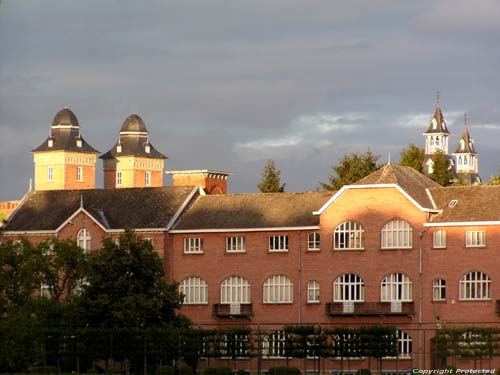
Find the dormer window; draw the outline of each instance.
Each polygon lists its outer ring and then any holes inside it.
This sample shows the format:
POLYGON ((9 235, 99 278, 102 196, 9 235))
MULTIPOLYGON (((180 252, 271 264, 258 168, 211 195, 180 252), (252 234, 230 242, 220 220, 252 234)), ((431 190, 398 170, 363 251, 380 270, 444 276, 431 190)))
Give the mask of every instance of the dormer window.
POLYGON ((150 152, 150 145, 151 144, 147 143, 145 145, 145 152, 149 154, 150 152))
POLYGON ((433 118, 432 121, 432 127, 433 129, 437 129, 437 122, 435 118, 433 118))
POLYGON ((53 140, 54 139, 50 138, 48 140, 48 147, 51 148, 53 147, 53 140))
POLYGON ((81 148, 82 146, 82 140, 81 138, 77 138, 76 140, 76 144, 78 148, 81 148))
POLYGON ((460 141, 460 146, 461 150, 465 150, 465 142, 462 138, 460 141))
POLYGON ((120 144, 118 144, 116 149, 117 153, 121 153, 122 151, 122 145, 120 144))

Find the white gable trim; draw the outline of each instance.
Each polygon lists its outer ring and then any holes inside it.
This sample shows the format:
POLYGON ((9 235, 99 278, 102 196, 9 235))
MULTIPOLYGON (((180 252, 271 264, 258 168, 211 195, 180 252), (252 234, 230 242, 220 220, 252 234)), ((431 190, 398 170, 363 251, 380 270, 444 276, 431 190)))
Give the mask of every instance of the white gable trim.
POLYGON ((277 227, 255 228, 232 228, 210 229, 188 229, 172 230, 168 233, 178 234, 176 233, 183 233, 187 234, 192 233, 219 233, 242 232, 272 232, 281 231, 279 232, 288 231, 311 230, 317 230, 321 228, 318 226, 306 226, 302 227, 277 227))
POLYGON ((317 211, 313 212, 314 215, 320 215, 332 204, 346 191, 350 189, 361 189, 384 188, 394 188, 402 194, 413 204, 420 210, 424 212, 431 212, 436 213, 441 211, 433 209, 424 208, 417 202, 397 184, 368 184, 366 185, 348 185, 344 186, 317 211))
POLYGON ((431 223, 423 223, 424 227, 447 227, 468 226, 487 226, 500 225, 500 221, 478 221, 474 222, 453 222, 431 223))
POLYGON ((166 228, 167 232, 173 226, 180 216, 192 201, 195 196, 198 192, 199 195, 205 195, 205 194, 202 188, 198 186, 198 187, 193 188, 193 189, 189 195, 171 219, 167 225, 166 228))
POLYGON ((109 230, 106 228, 99 222, 87 211, 82 207, 80 207, 65 221, 54 231, 58 232, 69 223, 70 223, 72 219, 76 217, 79 213, 83 212, 85 214, 105 232, 109 230))

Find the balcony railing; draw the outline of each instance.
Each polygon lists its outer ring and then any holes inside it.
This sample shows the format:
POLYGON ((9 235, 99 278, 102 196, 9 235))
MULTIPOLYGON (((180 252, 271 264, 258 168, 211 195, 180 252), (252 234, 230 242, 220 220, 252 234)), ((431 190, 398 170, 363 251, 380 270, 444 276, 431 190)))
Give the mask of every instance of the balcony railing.
POLYGON ((338 302, 326 303, 326 311, 327 315, 332 316, 379 316, 406 315, 410 315, 414 314, 414 302, 338 302))
POLYGON ((220 318, 243 317, 250 317, 253 315, 253 311, 252 304, 213 304, 213 316, 220 318))

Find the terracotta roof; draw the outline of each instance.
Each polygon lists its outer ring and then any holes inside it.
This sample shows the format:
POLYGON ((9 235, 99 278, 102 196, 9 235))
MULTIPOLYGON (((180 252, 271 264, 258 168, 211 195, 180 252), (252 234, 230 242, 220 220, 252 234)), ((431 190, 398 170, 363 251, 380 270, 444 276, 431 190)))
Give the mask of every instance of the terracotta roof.
POLYGON ((302 192, 300 193, 266 193, 248 194, 214 195, 200 196, 183 216, 173 229, 183 230, 212 229, 260 228, 283 227, 314 226, 319 224, 319 216, 314 216, 313 212, 319 209, 332 196, 333 192, 302 192))
POLYGON ((433 115, 430 121, 427 131, 423 134, 440 133, 450 134, 446 124, 446 121, 442 113, 439 100, 438 100, 436 104, 436 107, 433 115))
POLYGON ((482 186, 469 186, 432 188, 430 191, 436 204, 438 209, 443 209, 442 213, 435 215, 431 218, 431 222, 447 222, 492 221, 500 221, 500 185, 488 186, 484 185, 482 186), (453 200, 457 201, 455 205, 449 203, 453 200))
POLYGON ((8 231, 22 231, 55 230, 79 209, 82 200, 83 208, 89 212, 95 219, 108 229, 123 229, 127 227, 136 228, 165 228, 174 215, 192 192, 195 187, 160 187, 155 188, 100 189, 82 190, 62 190, 40 191, 31 192, 15 214, 2 229, 8 231))
POLYGON ((389 164, 380 168, 380 169, 355 183, 354 185, 388 184, 397 184, 418 203, 424 208, 433 209, 432 202, 427 193, 426 189, 441 186, 434 181, 410 167, 389 164))

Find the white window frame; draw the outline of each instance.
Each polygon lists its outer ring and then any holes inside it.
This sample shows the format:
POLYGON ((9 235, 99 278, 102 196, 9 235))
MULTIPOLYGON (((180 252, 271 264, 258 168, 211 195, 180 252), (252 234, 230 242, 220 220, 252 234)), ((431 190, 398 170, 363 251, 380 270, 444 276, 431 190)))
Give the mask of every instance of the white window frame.
POLYGON ((410 224, 403 220, 396 219, 386 223, 382 229, 381 234, 381 249, 410 249, 414 246, 412 244, 413 230, 410 224))
POLYGON ((40 287, 40 297, 44 297, 50 299, 52 299, 53 298, 51 289, 49 285, 43 282, 41 282, 40 287))
POLYGON ((433 248, 436 249, 445 249, 446 247, 446 231, 442 229, 439 229, 433 232, 433 248))
POLYGON ((183 298, 182 305, 204 305, 208 304, 208 286, 207 282, 203 279, 199 277, 194 276, 190 276, 179 283, 179 293, 183 298))
POLYGON ((320 286, 319 282, 315 280, 312 280, 307 283, 307 303, 314 304, 320 303, 320 286))
POLYGON ((262 343, 262 347, 261 347, 263 359, 264 358, 274 359, 279 358, 286 358, 286 335, 285 331, 275 331, 269 333, 265 338, 262 343))
POLYGON ((343 274, 336 279, 333 284, 333 302, 364 302, 365 293, 364 288, 364 281, 359 275, 355 274, 343 274))
POLYGON ((433 297, 433 301, 446 301, 446 280, 444 279, 436 279, 434 280, 433 281, 433 294, 432 292, 433 297))
POLYGON ((231 276, 223 281, 220 286, 220 304, 251 304, 251 288, 250 284, 246 278, 239 276, 231 276))
POLYGON ((145 170, 145 186, 147 187, 151 186, 151 171, 147 170, 146 172, 145 170))
POLYGON ((486 231, 484 230, 467 230, 466 233, 466 247, 468 248, 472 248, 485 247, 486 245, 486 231))
POLYGON ((184 253, 187 254, 203 254, 204 250, 203 249, 203 238, 199 237, 187 237, 185 238, 184 239, 184 253))
POLYGON ((47 181, 49 182, 53 182, 54 178, 53 180, 54 175, 53 177, 54 172, 53 174, 53 168, 52 166, 48 166, 47 171, 47 181))
POLYGON ((275 235, 273 236, 269 236, 269 252, 288 252, 289 248, 289 239, 288 235, 275 235))
POLYGON ((148 237, 142 239, 145 241, 151 242, 150 243, 154 248, 154 238, 148 237))
POLYGON ((312 232, 308 234, 308 246, 307 250, 310 251, 320 251, 320 233, 318 232, 312 232))
POLYGON ((342 223, 337 226, 334 231, 334 250, 364 250, 364 230, 361 224, 351 221, 342 223))
POLYGON ((405 332, 401 330, 397 330, 398 342, 398 358, 411 358, 412 356, 412 339, 410 335, 405 332))
POLYGON ((85 253, 89 253, 91 249, 91 237, 90 232, 87 228, 83 228, 78 231, 77 236, 77 245, 83 249, 85 253))
POLYGON ((402 273, 394 273, 385 277, 381 282, 381 302, 412 302, 412 281, 406 274, 402 273))
POLYGON ((287 276, 283 275, 274 275, 265 280, 263 287, 263 304, 289 304, 293 303, 293 283, 287 276))
POLYGON ((244 236, 229 236, 231 237, 226 237, 226 252, 229 253, 246 253, 245 238, 244 236))
POLYGON ((117 171, 116 174, 116 186, 122 186, 122 171, 117 171))
POLYGON ((79 182, 83 182, 83 167, 81 166, 77 166, 77 181, 79 182))
POLYGON ((485 273, 478 271, 473 271, 466 274, 460 279, 459 284, 459 300, 466 301, 480 301, 491 300, 491 278, 485 273))

